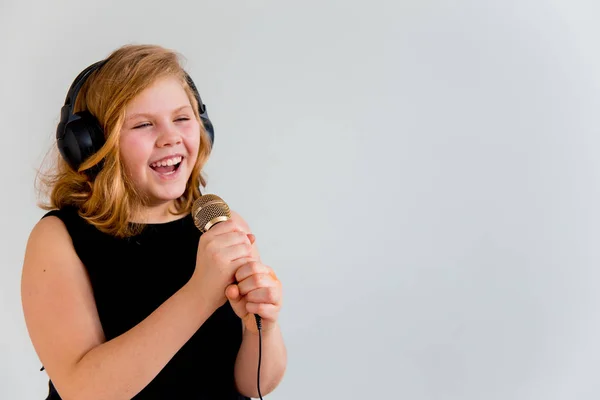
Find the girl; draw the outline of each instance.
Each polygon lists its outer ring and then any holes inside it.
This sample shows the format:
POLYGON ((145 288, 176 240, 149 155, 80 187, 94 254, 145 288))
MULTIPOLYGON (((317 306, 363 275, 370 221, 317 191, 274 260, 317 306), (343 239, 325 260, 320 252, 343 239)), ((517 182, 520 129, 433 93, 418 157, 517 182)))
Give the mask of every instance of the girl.
POLYGON ((282 300, 282 287, 272 270, 261 262, 247 223, 233 211, 230 221, 219 223, 202 235, 195 226, 190 212, 194 200, 200 196, 199 186, 207 185, 201 173, 212 147, 212 126, 195 86, 180 64, 177 53, 158 46, 130 45, 116 50, 106 59, 81 73, 70 88, 57 131, 59 156, 55 169, 42 180, 50 193, 45 216, 34 226, 27 244, 22 277, 22 301, 28 331, 34 347, 50 378, 48 399, 242 399, 272 392, 282 378, 286 365, 286 351, 277 320, 282 300), (254 314, 262 316, 262 350, 259 383, 257 379, 259 340, 254 314))

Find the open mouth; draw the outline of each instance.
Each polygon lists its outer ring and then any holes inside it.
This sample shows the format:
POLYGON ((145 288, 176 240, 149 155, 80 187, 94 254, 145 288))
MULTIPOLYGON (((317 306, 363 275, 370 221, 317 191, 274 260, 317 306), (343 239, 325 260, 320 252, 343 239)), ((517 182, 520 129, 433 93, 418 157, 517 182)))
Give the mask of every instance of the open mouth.
POLYGON ((165 175, 170 175, 176 172, 180 167, 183 160, 183 156, 176 156, 171 158, 162 160, 158 162, 151 163, 150 166, 153 170, 160 174, 165 175))

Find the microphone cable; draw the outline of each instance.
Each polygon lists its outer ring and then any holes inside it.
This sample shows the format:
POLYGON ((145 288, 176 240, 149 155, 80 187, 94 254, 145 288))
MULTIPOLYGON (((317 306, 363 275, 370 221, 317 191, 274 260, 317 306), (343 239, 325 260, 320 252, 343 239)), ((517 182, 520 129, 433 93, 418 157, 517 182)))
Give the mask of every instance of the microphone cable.
POLYGON ((264 400, 263 399, 260 388, 260 371, 261 367, 262 351, 262 321, 261 317, 257 314, 255 314, 255 318, 258 330, 259 342, 258 366, 257 373, 257 387, 259 398, 260 400, 264 400))

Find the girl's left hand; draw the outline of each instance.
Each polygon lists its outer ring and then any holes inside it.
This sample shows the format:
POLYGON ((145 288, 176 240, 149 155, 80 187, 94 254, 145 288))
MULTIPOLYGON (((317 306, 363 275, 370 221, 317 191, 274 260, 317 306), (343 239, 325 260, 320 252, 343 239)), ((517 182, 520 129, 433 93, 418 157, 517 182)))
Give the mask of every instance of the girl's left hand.
POLYGON ((244 265, 238 269, 235 275, 237 283, 230 285, 226 288, 225 293, 234 311, 243 321, 245 328, 257 334, 258 330, 254 314, 258 314, 262 319, 262 328, 263 332, 270 330, 277 322, 278 317, 282 302, 282 288, 280 282, 271 268, 258 261, 253 261, 244 265))

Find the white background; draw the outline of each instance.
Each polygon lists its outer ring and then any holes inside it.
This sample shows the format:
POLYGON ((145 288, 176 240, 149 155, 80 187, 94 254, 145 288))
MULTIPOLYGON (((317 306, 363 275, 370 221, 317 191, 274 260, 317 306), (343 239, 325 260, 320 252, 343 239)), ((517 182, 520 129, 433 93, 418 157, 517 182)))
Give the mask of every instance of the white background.
POLYGON ((20 276, 27 235, 44 212, 37 208, 33 184, 36 170, 52 143, 66 89, 81 70, 126 43, 155 43, 177 50, 187 58, 186 67, 198 86, 216 128, 215 148, 207 169, 208 192, 219 194, 253 226, 264 261, 276 269, 285 287, 281 321, 289 353, 288 373, 270 399, 377 399, 448 400, 600 399, 600 245, 599 122, 600 90, 600 5, 594 0, 316 1, 42 1, 0 0, 0 125, 2 152, 0 307, 0 399, 44 399, 48 382, 27 335, 20 302, 20 276))

